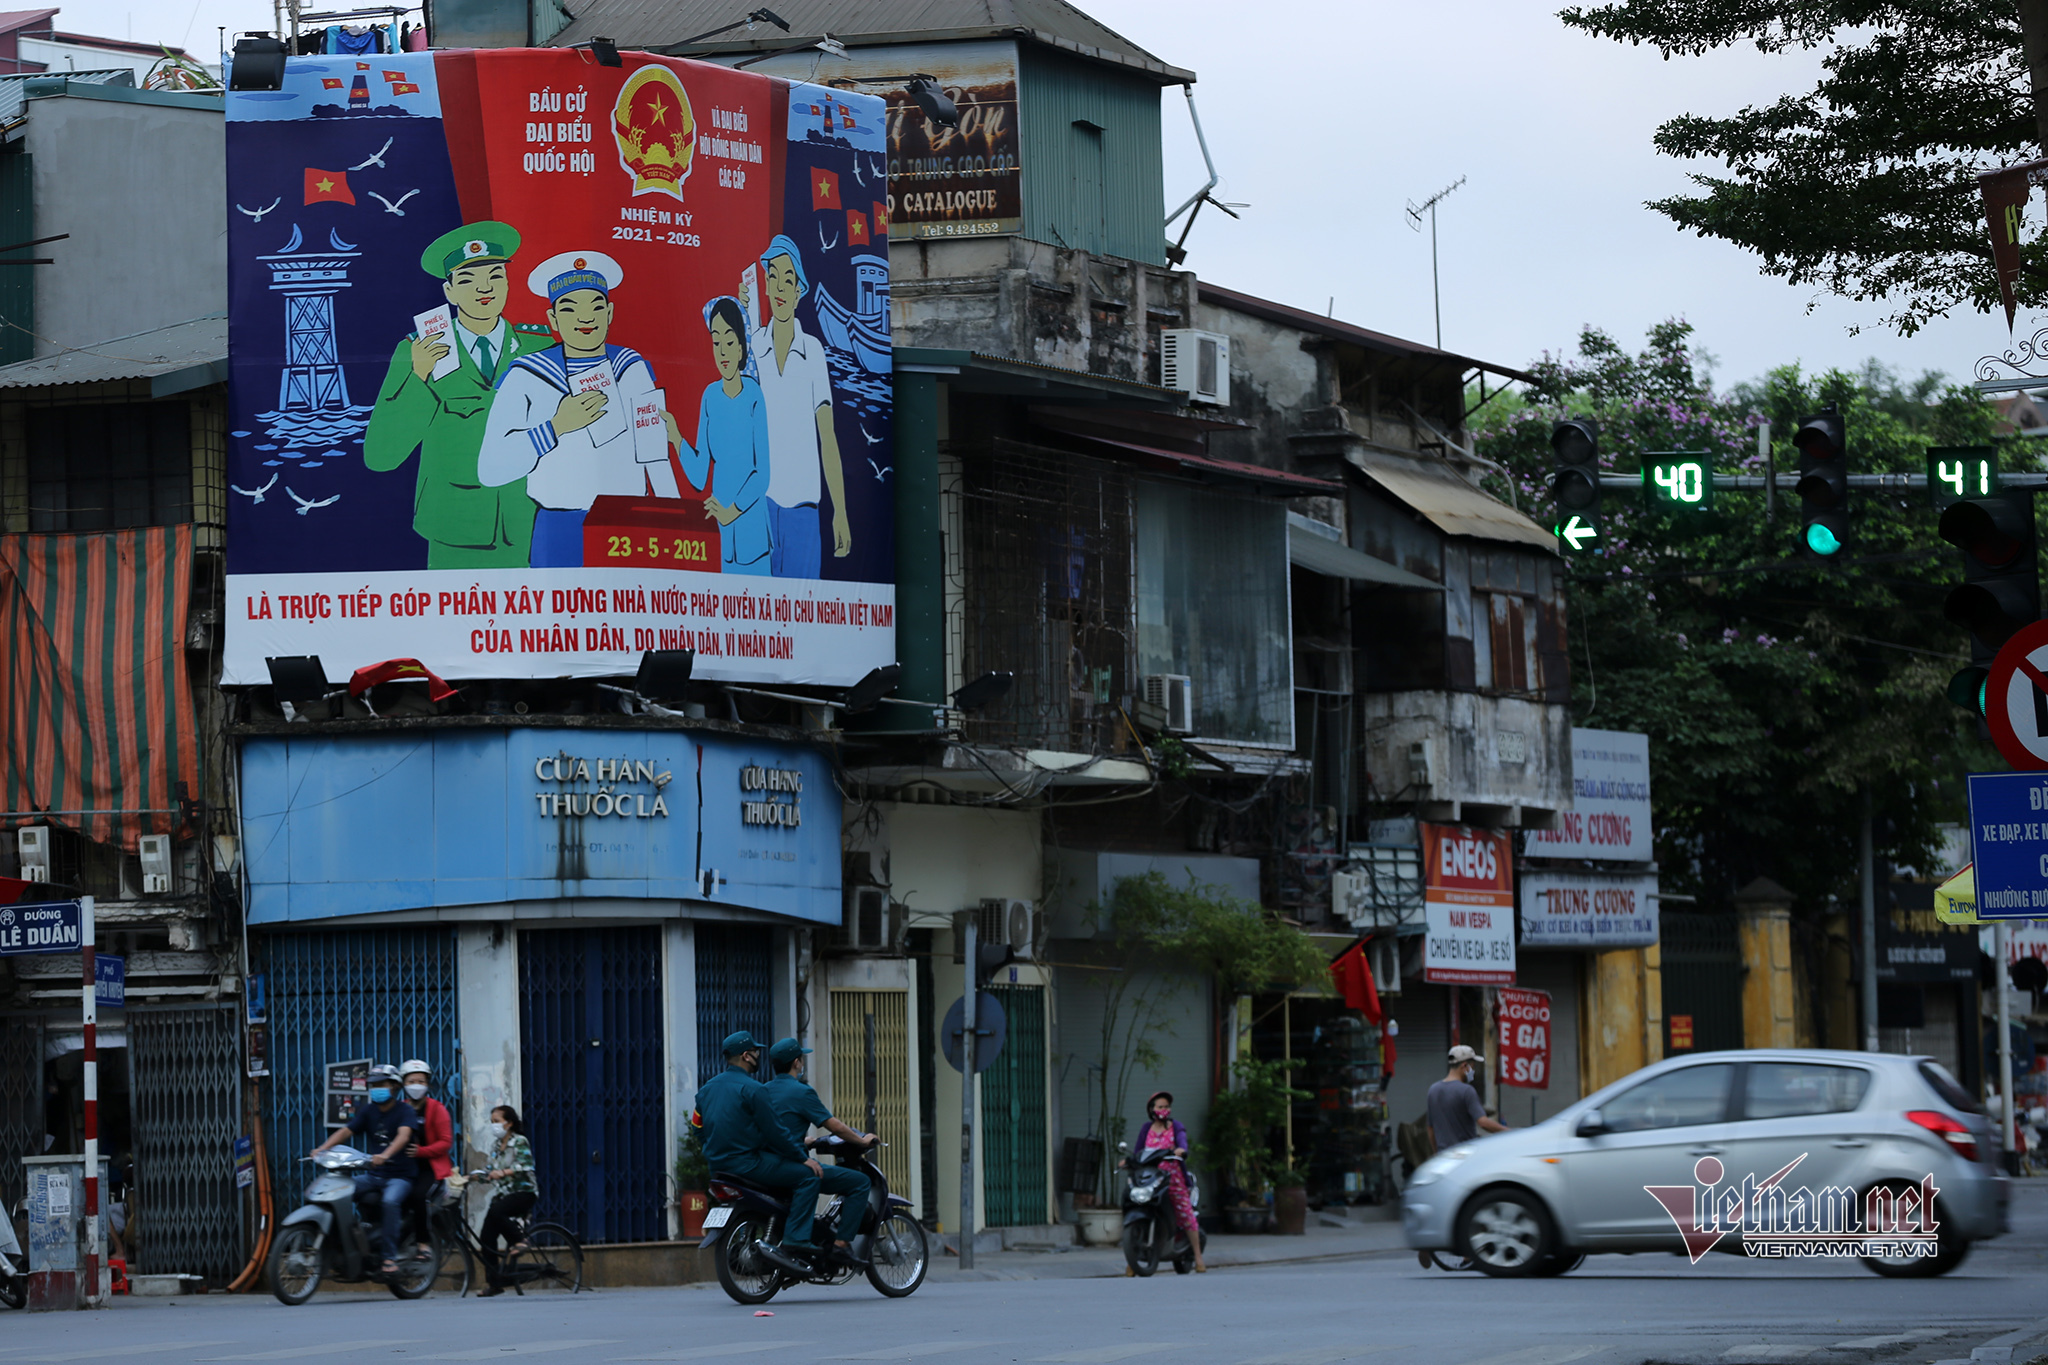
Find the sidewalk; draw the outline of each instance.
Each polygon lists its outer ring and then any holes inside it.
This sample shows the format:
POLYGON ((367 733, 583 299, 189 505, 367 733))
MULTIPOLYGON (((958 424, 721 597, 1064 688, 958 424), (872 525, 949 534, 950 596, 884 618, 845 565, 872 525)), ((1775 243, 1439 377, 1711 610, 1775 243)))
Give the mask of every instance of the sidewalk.
MULTIPOLYGON (((1211 1234, 1204 1257, 1211 1268, 1320 1260, 1414 1255, 1405 1245, 1399 1220, 1356 1221, 1340 1227, 1323 1226, 1315 1213, 1311 1213, 1305 1236, 1211 1234)), ((960 1270, 956 1253, 941 1252, 935 1237, 929 1278, 935 1282, 962 1282, 1106 1277, 1123 1276, 1126 1268, 1120 1247, 1073 1246, 1055 1249, 976 1252, 974 1270, 960 1270)), ((1171 1266, 1163 1261, 1158 1274, 1172 1275, 1171 1266)))

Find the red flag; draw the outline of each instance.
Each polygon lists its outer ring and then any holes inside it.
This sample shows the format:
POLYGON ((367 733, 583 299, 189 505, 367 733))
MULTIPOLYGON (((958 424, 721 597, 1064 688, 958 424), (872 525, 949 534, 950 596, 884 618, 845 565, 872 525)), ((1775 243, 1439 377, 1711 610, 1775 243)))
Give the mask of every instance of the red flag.
POLYGON ((16 878, 0 877, 0 904, 11 904, 18 901, 35 883, 16 878))
POLYGON ((849 245, 866 245, 869 241, 869 225, 866 213, 858 209, 848 209, 847 214, 848 223, 847 240, 849 245))
POLYGON ((344 88, 345 82, 339 78, 333 78, 322 78, 322 86, 326 89, 339 89, 344 88))
POLYGON ((391 85, 391 92, 394 96, 418 93, 420 88, 417 83, 401 82, 391 85))
POLYGON ((813 211, 841 208, 837 173, 820 169, 812 171, 810 177, 813 211))
POLYGON ((359 71, 367 71, 371 69, 371 64, 364 62, 356 62, 355 69, 359 71))
POLYGON ((315 168, 306 168, 305 173, 304 203, 310 205, 315 203, 334 202, 354 205, 356 200, 348 185, 345 172, 329 172, 315 168))
POLYGON ((872 216, 875 234, 881 237, 886 237, 889 231, 890 223, 890 218, 888 206, 880 201, 872 204, 872 216))
POLYGON ((405 72, 386 69, 381 72, 381 78, 388 82, 395 83, 407 82, 409 78, 405 72))
POLYGON ((422 680, 427 683, 429 699, 437 702, 455 694, 456 690, 414 658, 398 658, 359 668, 352 675, 348 687, 349 695, 359 697, 372 686, 391 681, 422 680))
POLYGON ((1354 945, 1332 962, 1329 968, 1333 984, 1348 1008, 1361 1011, 1371 1023, 1378 1024, 1384 1016, 1370 965, 1365 956, 1363 942, 1354 945))
POLYGON ((2037 162, 1981 174, 1979 180, 1986 216, 1995 272, 2010 331, 2013 326, 2016 308, 2015 290, 2020 270, 2019 236, 2022 219, 2034 176, 2040 172, 2043 164, 2037 162))

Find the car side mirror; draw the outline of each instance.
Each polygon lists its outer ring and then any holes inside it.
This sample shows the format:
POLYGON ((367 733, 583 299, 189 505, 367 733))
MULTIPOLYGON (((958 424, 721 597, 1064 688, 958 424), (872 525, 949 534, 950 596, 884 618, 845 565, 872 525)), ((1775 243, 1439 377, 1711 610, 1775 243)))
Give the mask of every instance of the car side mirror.
POLYGON ((1580 1117, 1575 1130, 1576 1135, 1582 1137, 1592 1137, 1611 1131, 1598 1108, 1586 1112, 1580 1117))

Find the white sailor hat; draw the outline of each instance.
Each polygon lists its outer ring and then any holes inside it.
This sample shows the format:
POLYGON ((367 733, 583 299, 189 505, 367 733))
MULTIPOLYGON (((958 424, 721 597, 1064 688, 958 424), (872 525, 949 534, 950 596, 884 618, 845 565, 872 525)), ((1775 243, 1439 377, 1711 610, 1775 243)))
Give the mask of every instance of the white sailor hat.
POLYGON ((590 289, 607 294, 622 282, 623 271, 617 262, 605 254, 592 251, 573 251, 559 254, 543 261, 532 270, 527 281, 530 291, 548 300, 551 307, 566 293, 581 289, 590 289))

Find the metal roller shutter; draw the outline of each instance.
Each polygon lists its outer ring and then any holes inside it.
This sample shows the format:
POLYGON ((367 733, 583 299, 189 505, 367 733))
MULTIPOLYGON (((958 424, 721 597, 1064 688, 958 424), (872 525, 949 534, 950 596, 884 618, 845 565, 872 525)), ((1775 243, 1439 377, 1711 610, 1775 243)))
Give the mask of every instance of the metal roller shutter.
POLYGON ((240 1052, 235 1009, 211 1006, 161 1009, 133 1008, 126 1012, 135 1167, 136 1274, 197 1274, 216 1284, 230 1280, 242 1266, 244 1247, 234 1180, 233 1146, 240 1129, 240 1052))
POLYGON ((730 1033, 744 1029, 764 1043, 773 1042, 773 942, 771 930, 765 926, 700 922, 694 926, 699 1057, 698 1083, 724 1070, 721 1042, 730 1033))

